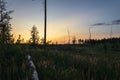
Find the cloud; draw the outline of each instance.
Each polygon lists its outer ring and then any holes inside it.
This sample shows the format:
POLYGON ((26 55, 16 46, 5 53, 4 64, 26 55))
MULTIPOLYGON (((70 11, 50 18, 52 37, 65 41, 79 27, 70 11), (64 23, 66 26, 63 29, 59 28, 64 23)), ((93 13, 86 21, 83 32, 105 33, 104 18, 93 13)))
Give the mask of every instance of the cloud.
POLYGON ((116 20, 114 20, 109 23, 104 23, 106 22, 100 23, 96 23, 91 26, 102 26, 109 25, 107 26, 112 25, 120 25, 120 19, 116 20))
POLYGON ((108 25, 105 23, 96 23, 91 26, 99 26, 108 25))
POLYGON ((120 19, 112 21, 111 25, 120 25, 120 19))

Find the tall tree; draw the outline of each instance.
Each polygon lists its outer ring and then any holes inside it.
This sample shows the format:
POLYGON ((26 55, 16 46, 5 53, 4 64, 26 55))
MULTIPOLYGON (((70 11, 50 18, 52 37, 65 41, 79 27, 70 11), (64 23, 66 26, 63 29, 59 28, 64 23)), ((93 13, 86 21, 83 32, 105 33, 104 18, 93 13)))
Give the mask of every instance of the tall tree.
POLYGON ((39 33, 36 26, 33 26, 31 31, 31 35, 30 42, 33 44, 38 44, 39 42, 39 36, 38 35, 39 33))
POLYGON ((11 19, 10 14, 14 11, 7 11, 6 7, 6 3, 5 0, 0 0, 0 43, 4 44, 8 44, 13 43, 13 35, 11 34, 11 30, 12 30, 10 22, 11 19))

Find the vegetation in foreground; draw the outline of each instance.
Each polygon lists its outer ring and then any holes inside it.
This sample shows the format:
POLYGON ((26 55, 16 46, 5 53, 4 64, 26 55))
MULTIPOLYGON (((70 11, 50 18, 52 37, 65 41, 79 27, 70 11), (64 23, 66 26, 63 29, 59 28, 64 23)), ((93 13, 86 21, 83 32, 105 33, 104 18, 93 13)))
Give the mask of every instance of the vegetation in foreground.
MULTIPOLYGON (((38 32, 36 27, 34 25, 32 28, 30 41, 29 39, 28 43, 33 45, 29 46, 28 44, 26 45, 22 45, 20 44, 24 42, 24 39, 21 40, 21 36, 20 34, 16 42, 14 41, 13 34, 11 34, 12 27, 11 26, 10 21, 11 19, 10 14, 14 11, 8 11, 6 8, 6 3, 4 0, 0 0, 0 80, 31 80, 32 71, 29 68, 28 63, 26 57, 27 54, 30 54, 32 57, 37 69, 40 80, 120 80, 120 38, 114 38, 99 40, 91 40, 91 32, 90 35, 90 39, 85 41, 80 39, 78 41, 79 44, 85 44, 83 45, 76 45, 76 40, 74 36, 72 39, 73 45, 50 45, 45 48, 47 49, 45 49, 41 46, 37 45, 39 42, 38 32), (12 44, 17 43, 14 45, 12 44)), ((120 20, 114 21, 114 25, 119 24, 120 20)), ((46 39, 42 39, 42 43, 46 39)), ((48 41, 48 43, 50 42, 52 41, 48 41)), ((70 41, 67 42, 70 43, 70 41)), ((90 32, 90 27, 89 30, 90 32)), ((68 33, 69 35, 69 30, 68 33)))
POLYGON ((47 46, 46 50, 42 49, 42 46, 39 46, 35 48, 31 48, 30 46, 26 45, 8 45, 0 47, 0 80, 30 80, 31 78, 31 73, 29 69, 26 57, 27 54, 30 54, 32 56, 34 63, 36 66, 40 80, 119 80, 120 78, 120 53, 119 55, 120 50, 120 46, 117 47, 117 50, 113 48, 110 44, 108 44, 106 45, 107 49, 108 50, 104 49, 104 45, 93 45, 95 46, 89 45, 55 45, 47 46))

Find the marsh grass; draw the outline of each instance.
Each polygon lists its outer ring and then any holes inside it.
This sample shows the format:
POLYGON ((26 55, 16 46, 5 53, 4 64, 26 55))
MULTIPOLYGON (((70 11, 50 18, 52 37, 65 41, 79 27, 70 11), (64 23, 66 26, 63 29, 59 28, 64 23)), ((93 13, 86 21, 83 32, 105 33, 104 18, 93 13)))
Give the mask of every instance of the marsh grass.
POLYGON ((29 48, 28 46, 24 45, 9 45, 3 47, 0 47, 0 80, 30 80, 31 78, 31 73, 28 67, 28 65, 26 61, 26 55, 29 54, 31 55, 34 63, 37 69, 37 70, 39 77, 40 80, 120 80, 120 57, 119 50, 120 48, 114 49, 108 44, 107 45, 107 49, 106 53, 104 50, 104 46, 103 45, 87 46, 74 45, 74 46, 67 45, 59 46, 48 46, 45 50, 39 47, 39 46, 36 48, 29 48))

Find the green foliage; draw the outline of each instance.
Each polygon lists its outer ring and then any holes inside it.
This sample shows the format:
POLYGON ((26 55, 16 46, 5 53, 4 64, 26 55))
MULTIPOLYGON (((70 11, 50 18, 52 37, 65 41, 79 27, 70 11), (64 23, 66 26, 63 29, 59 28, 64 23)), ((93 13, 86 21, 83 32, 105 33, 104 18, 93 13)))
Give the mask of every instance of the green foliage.
POLYGON ((12 28, 11 27, 10 21, 11 19, 10 14, 14 11, 7 11, 6 7, 6 3, 5 0, 0 0, 0 43, 3 44, 11 44, 15 41, 13 39, 13 35, 11 33, 12 28))
POLYGON ((31 30, 31 35, 30 42, 33 44, 38 44, 39 42, 39 38, 38 33, 39 33, 36 26, 33 26, 31 30))
MULTIPOLYGON (((31 54, 35 63, 36 64, 39 75, 40 78, 44 80, 116 80, 120 79, 119 75, 120 73, 120 68, 119 70, 120 64, 120 54, 116 54, 119 52, 112 51, 115 52, 116 53, 109 53, 110 51, 107 52, 107 54, 104 54, 103 45, 100 45, 84 47, 76 46, 76 48, 74 44, 74 47, 69 47, 70 50, 68 52, 68 48, 67 48, 64 46, 63 45, 60 51, 59 46, 54 48, 55 47, 48 47, 46 51, 44 53, 44 50, 37 49, 34 51, 35 50, 30 50, 28 51, 32 53, 31 54), (78 51, 75 51, 76 50, 78 51)), ((113 51, 109 48, 107 49, 113 51)), ((107 46, 111 46, 109 45, 107 44, 107 46)))
POLYGON ((26 65, 25 54, 23 54, 23 52, 21 51, 23 51, 20 46, 9 45, 5 45, 1 47, 0 48, 0 52, 1 50, 0 55, 0 80, 27 80, 27 74, 26 69, 27 71, 26 65))
POLYGON ((90 46, 92 45, 87 46, 73 45, 62 45, 57 46, 51 45, 53 46, 47 46, 46 49, 39 48, 39 46, 36 48, 31 48, 29 49, 28 45, 8 45, 0 46, 0 80, 30 80, 31 78, 31 73, 27 64, 26 57, 27 54, 30 54, 34 63, 36 66, 36 67, 40 80, 119 80, 120 78, 120 57, 119 50, 120 48, 114 49, 112 49, 112 46, 116 46, 114 45, 106 44, 107 50, 106 54, 104 51, 104 45, 102 44, 99 45, 98 45, 90 46))

